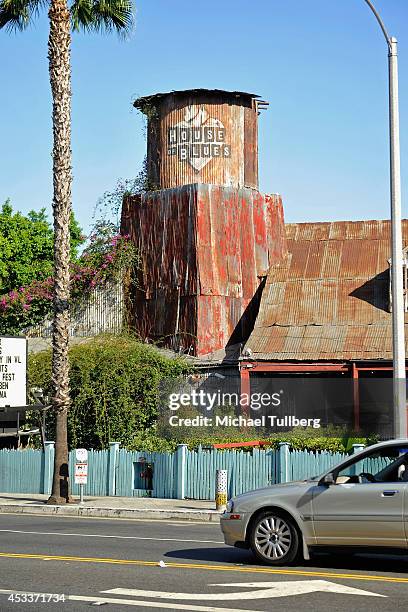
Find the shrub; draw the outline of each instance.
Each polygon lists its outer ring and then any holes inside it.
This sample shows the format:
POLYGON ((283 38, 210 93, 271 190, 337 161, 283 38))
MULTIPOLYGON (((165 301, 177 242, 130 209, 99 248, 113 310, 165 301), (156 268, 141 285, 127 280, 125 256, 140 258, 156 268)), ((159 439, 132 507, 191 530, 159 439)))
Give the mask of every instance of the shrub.
MULTIPOLYGON (((175 446, 179 443, 186 443, 190 449, 196 448, 200 445, 208 447, 214 444, 219 444, 254 441, 261 440, 265 442, 264 448, 278 448, 281 442, 288 442, 293 450, 324 451, 347 453, 351 451, 353 444, 357 443, 368 445, 378 442, 378 436, 361 437, 357 434, 338 427, 330 427, 322 428, 318 434, 314 428, 298 428, 285 432, 279 432, 267 435, 261 433, 254 428, 245 430, 231 427, 226 430, 211 434, 206 427, 189 428, 185 427, 177 428, 176 433, 172 432, 171 438, 167 438, 169 428, 158 428, 162 439, 169 439, 169 442, 175 446)), ((179 416, 196 416, 192 413, 188 414, 179 410, 179 416)), ((237 447, 237 450, 244 450, 251 451, 251 447, 237 447)))
MULTIPOLYGON (((165 451, 166 441, 160 441, 154 434, 160 381, 189 371, 189 367, 183 358, 167 358, 154 347, 142 343, 132 336, 123 334, 118 336, 110 335, 102 335, 71 347, 69 352, 71 395, 72 402, 68 417, 68 432, 69 444, 71 448, 83 447, 87 448, 102 449, 108 446, 109 441, 119 441, 123 447, 133 449, 143 443, 151 448, 156 445, 165 451)), ((44 351, 29 357, 29 385, 42 387, 45 393, 51 396, 51 351, 44 351)), ((54 428, 53 415, 50 410, 47 417, 47 439, 54 439, 54 428)))

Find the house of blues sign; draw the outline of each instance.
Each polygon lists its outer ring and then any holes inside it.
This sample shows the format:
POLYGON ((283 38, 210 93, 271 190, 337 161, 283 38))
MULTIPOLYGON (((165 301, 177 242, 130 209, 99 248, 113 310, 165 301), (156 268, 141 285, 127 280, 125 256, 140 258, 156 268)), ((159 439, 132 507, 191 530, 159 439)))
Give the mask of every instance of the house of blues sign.
POLYGON ((202 170, 213 158, 229 158, 231 155, 231 149, 226 140, 227 136, 225 128, 220 120, 209 116, 209 114, 204 107, 194 106, 190 106, 186 108, 184 120, 175 125, 168 128, 168 155, 177 155, 180 161, 187 161, 198 172, 202 170))

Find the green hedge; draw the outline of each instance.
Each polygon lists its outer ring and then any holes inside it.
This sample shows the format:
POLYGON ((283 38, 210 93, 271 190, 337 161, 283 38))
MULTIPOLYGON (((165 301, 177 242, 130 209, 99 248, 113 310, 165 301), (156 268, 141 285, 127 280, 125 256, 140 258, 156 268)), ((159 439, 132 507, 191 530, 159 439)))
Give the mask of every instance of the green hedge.
MULTIPOLYGON (((256 441, 260 439, 267 443, 263 448, 278 448, 280 442, 288 442, 292 448, 298 450, 321 451, 339 452, 346 453, 351 450, 353 444, 358 443, 368 445, 378 442, 378 436, 361 437, 356 433, 345 432, 340 430, 322 429, 318 436, 315 429, 295 429, 288 432, 276 433, 269 436, 260 436, 250 432, 231 431, 229 435, 201 435, 197 434, 193 436, 186 435, 171 441, 172 448, 176 447, 177 443, 185 442, 190 449, 200 446, 211 446, 218 443, 220 444, 238 442, 256 441)), ((241 447, 236 450, 246 450, 250 451, 252 447, 241 447)))
MULTIPOLYGON (((166 442, 157 440, 154 429, 157 413, 158 389, 161 380, 179 376, 190 369, 185 360, 181 358, 167 358, 154 347, 142 343, 130 335, 102 335, 71 347, 69 352, 70 366, 70 379, 72 403, 68 419, 69 444, 71 448, 81 447, 97 449, 102 449, 108 446, 109 441, 119 441, 122 446, 130 449, 139 447, 141 443, 148 446, 157 445, 157 450, 165 450, 166 442)), ((29 356, 29 385, 42 387, 45 393, 51 396, 51 350, 29 356)), ((54 428, 53 415, 50 410, 47 417, 47 439, 54 439, 54 428)), ((32 414, 31 420, 35 423, 35 418, 32 414)))

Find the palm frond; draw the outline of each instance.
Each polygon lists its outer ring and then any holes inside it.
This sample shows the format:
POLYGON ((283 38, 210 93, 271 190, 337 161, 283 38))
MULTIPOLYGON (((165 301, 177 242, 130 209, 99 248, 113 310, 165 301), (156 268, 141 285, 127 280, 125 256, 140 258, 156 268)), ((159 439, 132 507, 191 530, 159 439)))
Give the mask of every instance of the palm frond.
POLYGON ((93 29, 93 20, 94 22, 93 13, 93 0, 75 0, 71 6, 70 10, 71 16, 72 30, 77 31, 83 29, 88 31, 93 29))
POLYGON ((71 9, 71 16, 74 31, 80 29, 110 32, 115 31, 120 35, 126 37, 132 31, 134 24, 134 10, 132 0, 74 0, 71 9))
POLYGON ((21 31, 27 28, 38 13, 41 7, 49 3, 45 0, 0 0, 0 29, 6 28, 9 31, 21 31))

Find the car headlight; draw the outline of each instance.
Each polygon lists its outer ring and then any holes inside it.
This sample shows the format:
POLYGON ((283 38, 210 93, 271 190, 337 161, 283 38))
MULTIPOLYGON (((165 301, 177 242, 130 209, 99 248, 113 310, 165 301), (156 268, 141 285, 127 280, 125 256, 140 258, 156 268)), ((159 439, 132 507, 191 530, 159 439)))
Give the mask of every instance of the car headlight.
POLYGON ((232 512, 234 507, 234 503, 232 499, 230 499, 227 503, 226 507, 226 511, 227 513, 231 513, 232 512))

